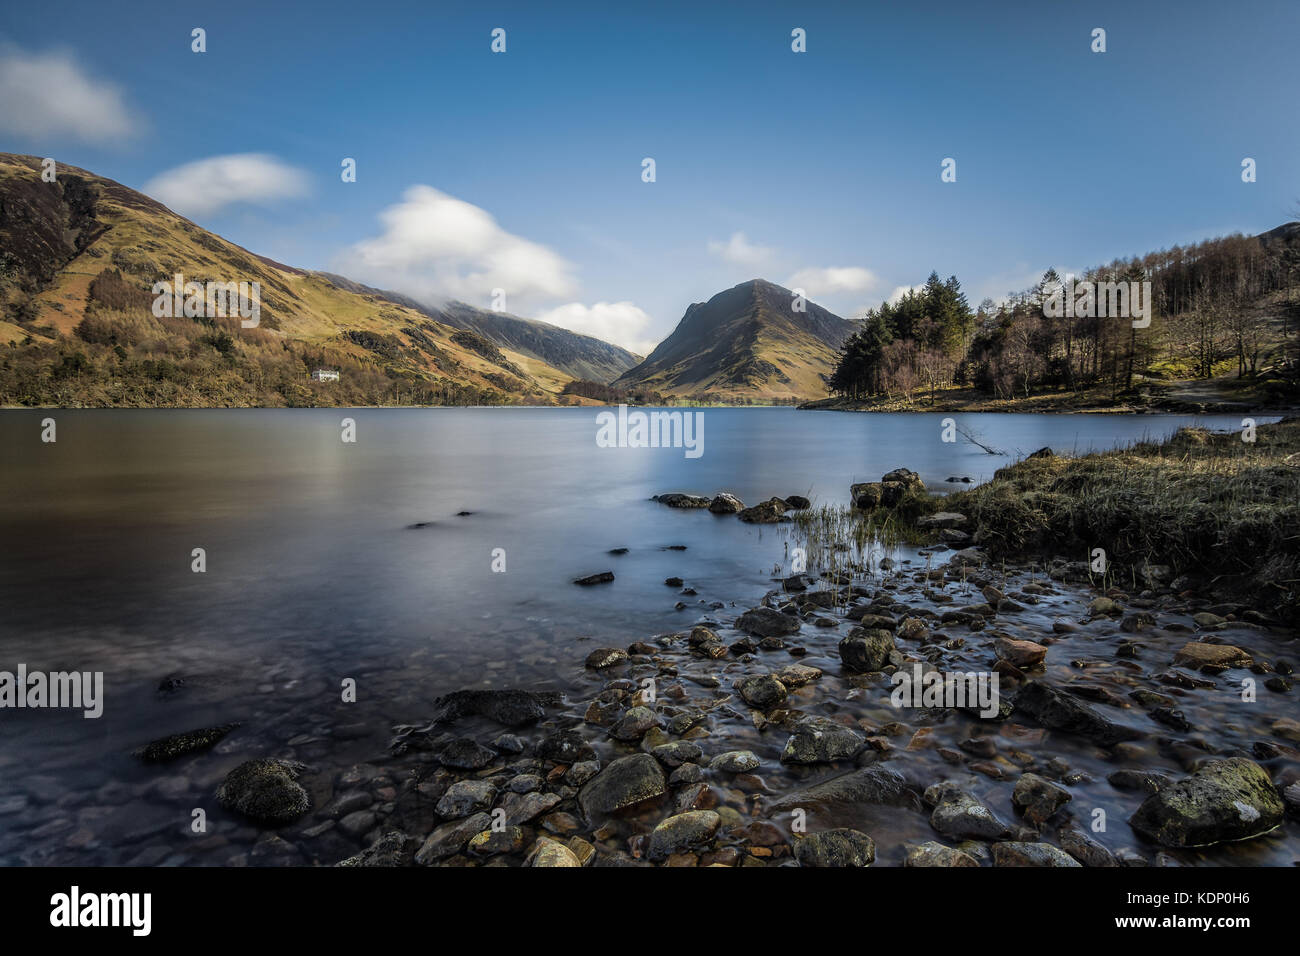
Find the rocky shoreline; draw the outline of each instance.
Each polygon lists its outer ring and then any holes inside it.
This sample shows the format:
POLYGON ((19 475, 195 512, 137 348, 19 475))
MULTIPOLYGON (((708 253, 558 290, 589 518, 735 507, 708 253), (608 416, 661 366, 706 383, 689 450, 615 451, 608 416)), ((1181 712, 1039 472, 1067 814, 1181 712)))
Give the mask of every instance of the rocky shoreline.
MULTIPOLYGON (((1091 588, 1086 566, 1062 560, 1017 568, 991 567, 978 547, 946 548, 968 544, 965 516, 940 512, 925 527, 937 542, 916 557, 783 577, 753 608, 619 647, 577 649, 578 691, 570 694, 513 688, 468 688, 434 700, 423 723, 396 726, 388 750, 340 772, 321 775, 294 758, 256 757, 229 771, 216 793, 223 807, 248 821, 244 846, 229 842, 227 864, 516 865, 1095 866, 1300 862, 1300 735, 1290 677, 1295 634, 1256 609, 1207 601, 1158 581, 1139 593, 1091 588), (899 672, 996 676, 1000 693, 989 711, 938 700, 899 708, 890 698, 899 672)), ((801 501, 773 498, 753 510, 726 496, 665 495, 659 503, 779 522, 801 501)), ((156 741, 145 750, 160 761, 201 753, 234 728, 223 727, 156 741)), ((920 480, 903 469, 852 490, 855 502, 903 498, 920 480)))

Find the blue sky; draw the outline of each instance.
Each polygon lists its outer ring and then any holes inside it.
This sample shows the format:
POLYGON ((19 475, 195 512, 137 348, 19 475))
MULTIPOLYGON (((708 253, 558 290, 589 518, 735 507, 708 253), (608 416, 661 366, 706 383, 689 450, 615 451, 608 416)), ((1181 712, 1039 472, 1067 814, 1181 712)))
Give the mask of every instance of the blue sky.
POLYGON ((508 310, 588 331, 643 351, 672 330, 687 305, 753 276, 806 287, 810 297, 847 316, 936 271, 959 276, 973 302, 1027 286, 1050 265, 1064 271, 1222 233, 1266 231, 1288 219, 1300 200, 1299 5, 1291 2, 718 4, 449 4, 73 3, 54 14, 37 4, 7 4, 0 14, 0 149, 49 156, 154 192, 202 225, 263 255, 432 298, 453 295, 487 308, 493 288, 504 288, 508 310), (343 157, 357 159, 357 183, 339 181, 343 157), (193 27, 207 30, 207 53, 190 52, 193 27), (807 30, 807 53, 791 52, 791 29, 807 30), (944 157, 957 159, 957 182, 939 181, 944 157), (1240 181, 1245 156, 1257 160, 1257 183, 1240 181), (490 31, 506 29, 506 53, 492 54, 490 31), (1106 29, 1106 53, 1089 50, 1095 27, 1106 29), (641 181, 644 157, 655 158, 656 182, 641 181), (238 173, 224 193, 212 183, 238 173))

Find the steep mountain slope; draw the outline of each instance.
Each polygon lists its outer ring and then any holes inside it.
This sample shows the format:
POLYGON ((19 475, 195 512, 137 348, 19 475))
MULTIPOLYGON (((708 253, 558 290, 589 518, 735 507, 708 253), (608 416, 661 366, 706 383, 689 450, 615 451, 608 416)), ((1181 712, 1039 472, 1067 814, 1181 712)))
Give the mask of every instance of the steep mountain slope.
POLYGON ((571 378, 602 382, 609 382, 638 363, 641 357, 602 340, 542 322, 505 313, 484 310, 455 300, 440 307, 428 305, 397 292, 375 289, 331 275, 331 280, 355 291, 384 297, 396 303, 418 311, 443 324, 477 333, 500 347, 545 364, 571 378))
POLYGON ((794 311, 795 293, 757 278, 720 293, 706 303, 691 304, 674 331, 641 364, 623 374, 612 384, 616 387, 642 386, 678 396, 708 396, 722 400, 805 399, 827 395, 825 380, 834 368, 838 349, 853 329, 853 324, 808 301, 805 312, 794 311))
POLYGON ((473 330, 450 326, 425 313, 320 273, 303 271, 254 254, 203 229, 142 194, 76 167, 60 166, 56 183, 43 182, 39 158, 0 153, 0 347, 0 404, 220 406, 346 404, 549 403, 570 376, 529 355, 502 348, 473 330), (260 325, 243 329, 239 317, 154 317, 152 286, 179 273, 189 282, 260 282, 260 325), (322 366, 341 370, 338 382, 313 382, 310 371, 322 366))

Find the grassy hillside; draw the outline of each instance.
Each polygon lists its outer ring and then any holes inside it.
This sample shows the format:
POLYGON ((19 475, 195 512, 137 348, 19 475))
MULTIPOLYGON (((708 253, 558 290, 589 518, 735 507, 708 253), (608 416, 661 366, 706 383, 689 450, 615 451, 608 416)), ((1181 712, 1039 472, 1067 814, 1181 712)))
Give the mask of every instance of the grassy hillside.
POLYGON ((273 406, 387 404, 551 403, 571 377, 534 358, 500 348, 475 332, 449 326, 377 294, 358 294, 324 274, 304 271, 260 257, 201 228, 140 193, 75 167, 60 167, 57 183, 42 182, 38 158, 0 153, 0 404, 86 406, 273 406), (177 273, 189 281, 258 281, 261 289, 260 326, 243 329, 238 318, 156 318, 152 313, 152 285, 177 273), (341 381, 317 383, 309 375, 317 366, 339 369, 341 381))

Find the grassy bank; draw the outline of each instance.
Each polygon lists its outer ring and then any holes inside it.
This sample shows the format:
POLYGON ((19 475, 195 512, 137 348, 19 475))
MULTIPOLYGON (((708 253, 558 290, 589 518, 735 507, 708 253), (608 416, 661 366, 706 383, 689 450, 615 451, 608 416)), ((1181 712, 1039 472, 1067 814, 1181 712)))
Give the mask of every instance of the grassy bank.
MULTIPOLYGON (((1095 547, 1107 552, 1107 580, 1131 590, 1172 585, 1179 590, 1190 587, 1229 599, 1256 603, 1262 609, 1294 619, 1300 607, 1300 418, 1258 427, 1254 442, 1244 442, 1241 432, 1214 434, 1199 428, 1182 429, 1164 443, 1146 442, 1124 449, 1071 458, 1054 455, 1030 458, 998 471, 989 483, 942 498, 910 498, 897 511, 905 519, 940 510, 966 514, 973 541, 995 560, 1024 560, 1062 555, 1073 561, 1085 561, 1095 547)), ((880 510, 859 520, 882 524, 880 510)))

